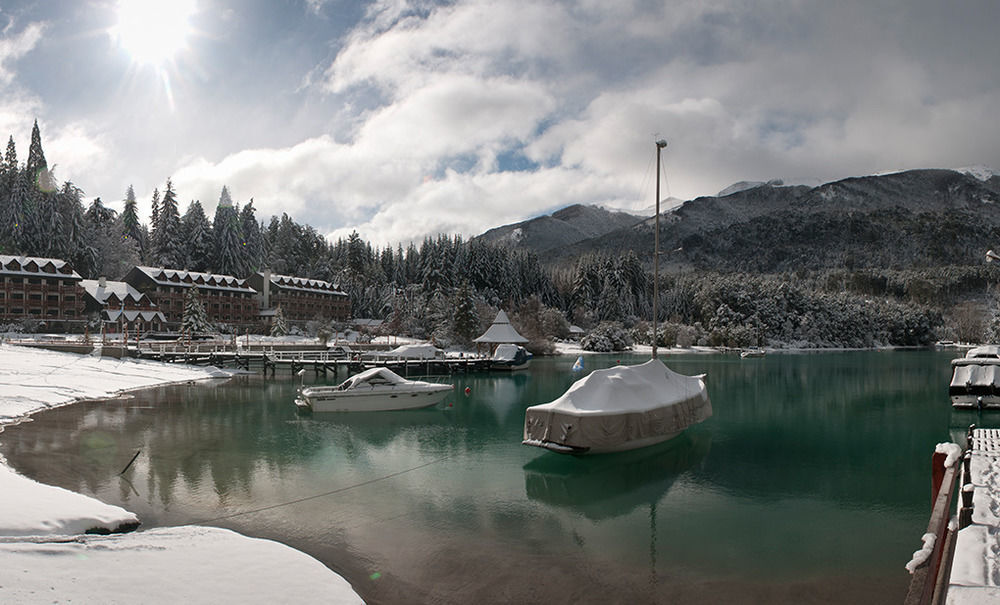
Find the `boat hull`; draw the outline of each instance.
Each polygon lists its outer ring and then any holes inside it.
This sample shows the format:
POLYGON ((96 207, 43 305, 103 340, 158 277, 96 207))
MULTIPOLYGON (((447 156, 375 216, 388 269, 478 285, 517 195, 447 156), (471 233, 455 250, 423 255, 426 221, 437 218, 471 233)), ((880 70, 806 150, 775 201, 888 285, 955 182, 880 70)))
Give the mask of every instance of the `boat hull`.
POLYGON ((620 442, 612 446, 594 447, 571 446, 549 441, 530 439, 523 440, 521 444, 542 448, 557 453, 575 455, 586 455, 616 453, 648 447, 668 441, 680 435, 684 430, 679 430, 673 432, 620 442))
POLYGON ((306 391, 301 392, 295 402, 300 408, 316 412, 347 412, 388 411, 425 408, 435 405, 444 399, 454 388, 450 385, 440 385, 440 389, 409 392, 357 394, 341 393, 326 393, 310 394, 306 391))
POLYGON ((975 409, 1000 408, 1000 359, 994 358, 960 358, 952 361, 953 373, 951 382, 949 386, 949 394, 953 407, 958 408, 975 409))

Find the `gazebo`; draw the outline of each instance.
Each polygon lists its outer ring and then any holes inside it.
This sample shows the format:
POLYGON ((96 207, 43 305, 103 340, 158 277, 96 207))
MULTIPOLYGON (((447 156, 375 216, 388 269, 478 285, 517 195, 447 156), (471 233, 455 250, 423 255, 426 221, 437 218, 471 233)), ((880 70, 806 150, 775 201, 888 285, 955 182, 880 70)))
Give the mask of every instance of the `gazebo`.
POLYGON ((526 338, 522 336, 513 328, 508 317, 504 311, 500 309, 494 321, 485 333, 473 341, 477 344, 477 351, 480 344, 488 344, 490 347, 490 354, 492 354, 498 344, 518 344, 530 342, 526 338))

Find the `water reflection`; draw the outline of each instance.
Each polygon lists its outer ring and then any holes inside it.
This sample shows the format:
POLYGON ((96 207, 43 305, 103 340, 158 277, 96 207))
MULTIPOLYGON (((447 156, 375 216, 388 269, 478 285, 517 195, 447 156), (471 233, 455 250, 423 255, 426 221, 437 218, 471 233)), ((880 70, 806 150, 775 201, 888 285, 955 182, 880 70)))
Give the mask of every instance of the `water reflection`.
POLYGON ((616 454, 574 457, 545 453, 524 465, 525 492, 529 498, 551 505, 571 508, 594 520, 621 516, 631 512, 641 505, 651 506, 663 498, 679 476, 702 461, 708 453, 711 445, 711 434, 690 430, 669 441, 656 446, 616 454))

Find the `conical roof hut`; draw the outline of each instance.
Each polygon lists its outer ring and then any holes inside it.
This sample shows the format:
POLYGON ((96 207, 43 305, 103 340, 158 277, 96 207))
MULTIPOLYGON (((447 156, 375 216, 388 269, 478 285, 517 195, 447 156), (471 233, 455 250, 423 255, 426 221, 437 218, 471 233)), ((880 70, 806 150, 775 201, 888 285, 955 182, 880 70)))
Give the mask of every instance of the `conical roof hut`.
POLYGON ((478 344, 488 344, 492 348, 499 344, 508 344, 527 343, 529 340, 522 336, 513 328, 508 317, 504 311, 500 309, 494 321, 486 332, 482 335, 473 341, 478 344))

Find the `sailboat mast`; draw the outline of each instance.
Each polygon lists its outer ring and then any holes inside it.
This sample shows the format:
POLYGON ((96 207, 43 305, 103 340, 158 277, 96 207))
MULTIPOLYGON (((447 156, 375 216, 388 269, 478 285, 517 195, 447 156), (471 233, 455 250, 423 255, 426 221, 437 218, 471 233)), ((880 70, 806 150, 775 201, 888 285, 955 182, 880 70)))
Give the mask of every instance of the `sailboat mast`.
POLYGON ((652 358, 657 359, 658 321, 658 300, 659 246, 659 238, 660 198, 660 166, 662 149, 667 146, 667 141, 662 139, 655 142, 657 149, 656 174, 655 211, 654 252, 654 274, 652 311, 653 327, 652 358))

